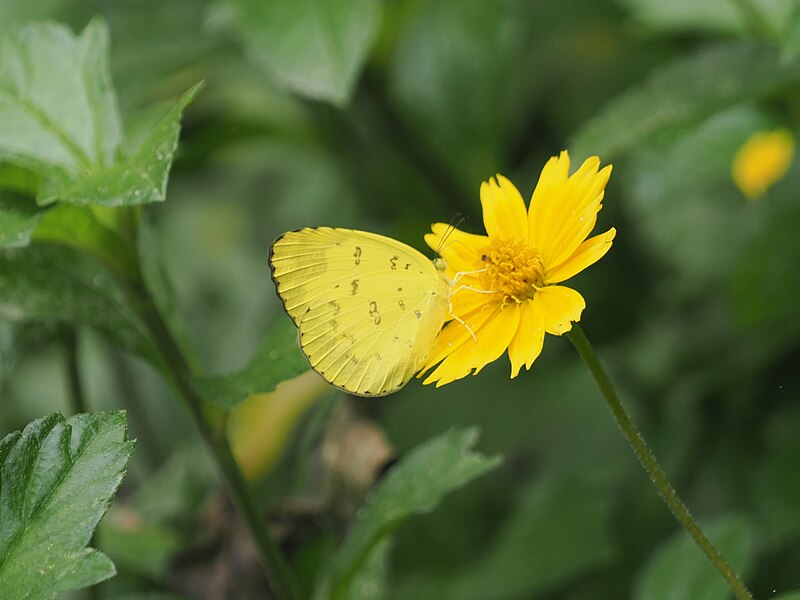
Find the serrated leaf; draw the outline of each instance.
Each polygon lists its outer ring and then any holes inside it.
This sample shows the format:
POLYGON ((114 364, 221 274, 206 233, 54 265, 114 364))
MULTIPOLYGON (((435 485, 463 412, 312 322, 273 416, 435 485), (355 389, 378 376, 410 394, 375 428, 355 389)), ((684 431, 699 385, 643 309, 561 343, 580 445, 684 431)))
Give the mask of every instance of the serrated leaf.
POLYGON ((163 200, 169 168, 177 141, 181 112, 197 91, 197 86, 188 91, 137 148, 125 148, 120 119, 108 67, 108 31, 101 20, 93 20, 77 38, 66 27, 52 23, 39 23, 13 27, 0 40, 0 159, 36 172, 45 179, 36 201, 43 205, 58 200, 73 203, 95 203, 110 206, 137 204, 163 200))
POLYGON ((184 108, 190 103, 203 85, 196 84, 181 97, 158 122, 137 148, 127 153, 128 158, 120 159, 105 168, 84 173, 74 172, 47 180, 37 196, 37 201, 42 204, 59 201, 76 204, 96 203, 105 206, 128 206, 165 200, 168 177, 180 133, 180 121, 184 108))
POLYGON ((278 321, 267 333, 258 351, 245 369, 229 375, 200 377, 196 381, 196 387, 205 400, 221 408, 230 409, 235 407, 251 394, 273 391, 278 383, 293 378, 309 369, 308 363, 298 346, 296 328, 288 317, 278 321))
MULTIPOLYGON (((687 533, 681 529, 657 550, 641 574, 632 596, 636 600, 675 600, 687 598, 694 600, 725 600, 730 597, 730 589, 719 573, 696 546, 687 533)), ((741 576, 746 575, 752 566, 755 556, 755 550, 753 530, 748 521, 737 515, 729 515, 713 521, 706 529, 707 535, 734 570, 741 576)))
POLYGON ((364 62, 377 24, 379 4, 374 0, 272 0, 265 2, 258 0, 227 0, 222 4, 233 12, 236 27, 239 31, 252 58, 268 72, 281 86, 306 97, 327 101, 337 105, 344 105, 348 100, 364 62))
POLYGON ((479 437, 476 429, 470 428, 458 431, 449 431, 421 445, 409 453, 389 473, 359 512, 358 520, 352 527, 336 555, 314 597, 318 600, 356 597, 352 586, 380 543, 411 515, 432 512, 445 495, 462 487, 474 479, 496 468, 502 460, 499 456, 487 457, 471 450, 479 437))
POLYGON ((114 565, 102 553, 87 547, 95 527, 108 508, 112 498, 124 476, 126 465, 135 445, 128 440, 125 414, 121 412, 78 414, 68 420, 57 414, 37 420, 20 432, 12 433, 0 442, 0 589, 5 597, 23 600, 47 600, 55 598, 58 593, 91 585, 115 575, 114 565))
POLYGON ((758 98, 800 82, 800 65, 784 65, 773 47, 751 43, 738 43, 707 48, 683 60, 657 71, 644 83, 629 90, 611 101, 591 120, 577 132, 569 146, 576 159, 596 154, 607 160, 631 149, 640 141, 667 128, 680 126, 705 117, 713 112, 743 101, 758 98))
POLYGON ((96 328, 113 339, 121 346, 157 363, 157 355, 151 344, 146 329, 130 305, 111 272, 86 254, 67 247, 41 243, 22 249, 0 250, 0 317, 12 321, 48 320, 87 324, 96 328))

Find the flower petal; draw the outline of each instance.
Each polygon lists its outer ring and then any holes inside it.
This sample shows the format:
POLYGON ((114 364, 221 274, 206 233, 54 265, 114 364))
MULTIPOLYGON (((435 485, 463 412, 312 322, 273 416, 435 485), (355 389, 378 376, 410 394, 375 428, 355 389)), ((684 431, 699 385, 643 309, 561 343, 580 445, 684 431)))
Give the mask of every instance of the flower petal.
POLYGON ((598 171, 600 160, 595 156, 588 158, 575 173, 568 177, 569 155, 564 151, 558 159, 553 159, 545 166, 531 202, 529 220, 532 233, 528 240, 539 249, 545 265, 557 264, 567 259, 586 238, 596 222, 596 215, 600 208, 604 190, 611 172, 611 165, 598 171))
POLYGON ((570 161, 568 152, 564 149, 558 157, 554 156, 550 158, 543 168, 532 196, 528 212, 529 232, 529 243, 533 246, 538 246, 542 231, 542 227, 546 220, 545 213, 551 198, 566 182, 568 178, 570 161))
POLYGON ((545 276, 545 284, 555 284, 566 280, 572 277, 596 262, 605 255, 610 248, 613 240, 616 234, 616 229, 612 228, 604 233, 593 237, 583 242, 572 256, 560 265, 547 272, 545 276))
POLYGON ((483 182, 480 189, 480 195, 483 211, 484 225, 489 236, 510 239, 520 238, 527 239, 528 235, 528 223, 524 201, 518 189, 504 176, 497 174, 496 179, 492 178, 487 182, 483 182))
POLYGON ((585 307, 585 302, 582 296, 576 291, 570 288, 562 286, 546 286, 537 292, 533 300, 540 308, 543 315, 545 332, 555 335, 561 335, 572 328, 572 323, 580 320, 581 313, 585 307))
POLYGON ((425 373, 454 352, 465 343, 474 344, 476 339, 472 337, 493 314, 495 307, 485 305, 468 314, 458 315, 462 322, 454 320, 447 324, 437 337, 433 347, 430 351, 419 371, 417 376, 422 377, 425 373))
POLYGON ((571 212, 565 211, 561 215, 562 221, 554 223, 554 236, 550 243, 551 247, 548 254, 543 260, 549 260, 551 264, 557 264, 567 259, 586 238, 594 228, 604 195, 604 188, 611 174, 612 166, 608 165, 596 173, 589 174, 573 193, 579 200, 574 206, 571 212))
MULTIPOLYGON (((449 354, 444 360, 425 380, 425 384, 436 382, 437 388, 467 375, 474 369, 474 374, 478 373, 485 365, 499 358, 508 347, 517 330, 520 317, 519 305, 514 304, 505 306, 497 305, 479 329, 473 331, 477 338, 477 342, 470 338, 449 354)), ((459 324, 451 323, 448 328, 459 324)))
POLYGON ((490 293, 475 291, 480 289, 478 281, 471 277, 464 277, 459 280, 451 291, 450 300, 450 307, 451 313, 458 316, 463 319, 462 315, 467 315, 478 309, 486 306, 492 302, 494 293, 490 293))
POLYGON ((425 234, 425 240, 429 247, 440 254, 447 264, 447 275, 452 278, 458 272, 475 270, 481 263, 480 256, 489 243, 489 237, 482 235, 471 234, 444 223, 436 223, 432 225, 432 233, 425 234))
POLYGON ((529 369, 542 350, 545 332, 544 325, 544 318, 540 307, 536 302, 528 301, 520 304, 520 319, 516 334, 509 345, 508 352, 512 365, 511 379, 517 376, 523 364, 529 369))

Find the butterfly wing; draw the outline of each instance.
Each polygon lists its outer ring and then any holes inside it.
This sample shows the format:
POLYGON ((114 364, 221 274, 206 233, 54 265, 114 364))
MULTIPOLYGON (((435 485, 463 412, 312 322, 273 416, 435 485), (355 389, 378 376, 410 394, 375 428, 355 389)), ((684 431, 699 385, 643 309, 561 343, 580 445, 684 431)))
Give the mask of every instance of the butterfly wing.
POLYGON ((300 333, 300 344, 312 367, 333 385, 356 395, 385 395, 400 389, 421 367, 448 314, 447 283, 430 260, 414 249, 390 238, 366 232, 334 228, 307 228, 282 235, 272 246, 270 262, 279 295, 300 333))

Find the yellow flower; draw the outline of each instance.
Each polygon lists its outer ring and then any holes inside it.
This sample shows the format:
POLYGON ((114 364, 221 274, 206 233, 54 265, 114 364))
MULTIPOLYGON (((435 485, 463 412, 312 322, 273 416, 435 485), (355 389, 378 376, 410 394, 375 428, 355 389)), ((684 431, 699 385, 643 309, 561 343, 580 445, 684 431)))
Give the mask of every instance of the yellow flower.
POLYGON ((600 235, 586 239, 594 227, 611 171, 610 165, 598 171, 600 159, 592 156, 573 174, 569 175, 569 155, 565 150, 557 157, 552 157, 543 169, 527 210, 521 194, 511 182, 501 175, 482 184, 480 191, 484 223, 488 236, 466 233, 437 222, 425 237, 426 244, 439 252, 446 263, 448 276, 453 282, 451 294, 451 322, 442 330, 419 375, 438 365, 423 383, 436 382, 437 387, 480 371, 484 366, 500 357, 507 348, 511 364, 511 378, 516 377, 523 365, 528 369, 541 352, 545 332, 558 336, 568 331, 580 318, 586 302, 578 292, 560 284, 597 261, 609 250, 616 232, 613 228, 600 235))
POLYGON ((732 178, 741 192, 751 199, 755 199, 763 195, 767 189, 783 177, 791 165, 794 149, 794 141, 790 132, 786 128, 773 131, 760 131, 753 134, 742 146, 735 155, 732 165, 732 178))

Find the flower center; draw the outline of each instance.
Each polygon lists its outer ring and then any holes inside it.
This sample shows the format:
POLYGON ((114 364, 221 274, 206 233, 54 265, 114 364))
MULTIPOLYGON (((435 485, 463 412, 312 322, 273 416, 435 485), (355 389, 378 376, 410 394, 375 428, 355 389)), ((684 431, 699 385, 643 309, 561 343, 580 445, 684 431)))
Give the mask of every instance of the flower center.
POLYGON ((535 292, 544 286, 544 266, 538 250, 529 246, 522 240, 513 240, 497 238, 490 240, 489 244, 482 253, 481 258, 485 270, 480 275, 481 283, 484 289, 491 290, 502 295, 504 303, 521 302, 533 298, 535 292))

